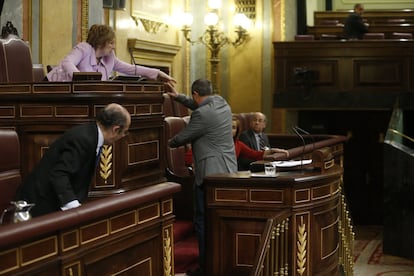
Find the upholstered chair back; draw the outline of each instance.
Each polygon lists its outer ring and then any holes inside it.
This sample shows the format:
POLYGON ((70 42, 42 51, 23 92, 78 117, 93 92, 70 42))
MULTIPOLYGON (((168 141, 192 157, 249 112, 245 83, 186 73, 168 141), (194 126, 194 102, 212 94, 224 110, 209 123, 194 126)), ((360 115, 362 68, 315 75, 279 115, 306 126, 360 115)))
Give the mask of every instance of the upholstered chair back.
MULTIPOLYGON (((11 37, 9 38, 0 40, 1 51, 3 51, 4 60, 0 62, 4 63, 6 71, 7 82, 33 82, 33 67, 31 53, 29 44, 21 39, 19 38, 11 37)), ((0 56, 1 59, 1 53, 0 56)))
POLYGON ((0 129, 0 213, 9 206, 11 201, 14 199, 17 190, 21 183, 20 162, 20 145, 17 133, 12 130, 8 130, 0 129))

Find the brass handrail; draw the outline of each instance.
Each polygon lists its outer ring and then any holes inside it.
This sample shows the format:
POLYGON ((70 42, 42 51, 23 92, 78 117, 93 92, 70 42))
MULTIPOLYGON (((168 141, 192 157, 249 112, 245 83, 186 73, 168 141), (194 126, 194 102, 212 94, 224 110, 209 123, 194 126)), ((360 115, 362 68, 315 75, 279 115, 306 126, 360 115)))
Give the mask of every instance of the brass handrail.
POLYGON ((414 138, 411 137, 404 134, 397 130, 389 128, 388 131, 390 131, 410 141, 414 143, 414 138))
POLYGON ((276 217, 270 218, 267 221, 261 237, 261 241, 257 250, 253 266, 249 276, 261 276, 284 275, 288 275, 288 233, 289 217, 291 217, 291 212, 284 212, 276 217))

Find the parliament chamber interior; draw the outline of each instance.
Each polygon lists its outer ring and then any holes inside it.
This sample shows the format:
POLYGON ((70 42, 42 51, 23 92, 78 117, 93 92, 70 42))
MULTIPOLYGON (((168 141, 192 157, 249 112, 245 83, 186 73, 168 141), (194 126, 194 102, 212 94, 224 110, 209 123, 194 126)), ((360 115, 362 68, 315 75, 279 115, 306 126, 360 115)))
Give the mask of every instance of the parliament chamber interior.
MULTIPOLYGON (((290 154, 275 153, 263 160, 252 162, 249 171, 209 175, 204 178, 206 238, 205 276, 240 275, 369 275, 356 270, 356 229, 360 226, 378 226, 381 230, 382 253, 414 261, 413 245, 414 212, 410 198, 414 189, 414 116, 414 7, 412 1, 402 1, 396 9, 391 1, 366 1, 363 16, 369 30, 362 39, 350 40, 344 36, 344 25, 355 1, 300 1, 274 0, 273 4, 258 0, 234 1, 235 10, 243 11, 256 21, 256 28, 240 41, 232 43, 227 38, 215 53, 206 42, 181 37, 187 29, 175 26, 147 13, 168 13, 180 9, 193 10, 205 1, 168 1, 169 7, 158 7, 135 0, 91 1, 22 1, 0 1, 0 26, 12 21, 18 32, 9 34, 4 26, 0 43, 0 241, 0 275, 182 275, 197 267, 199 252, 193 222, 193 189, 195 173, 184 161, 191 145, 170 148, 167 141, 188 126, 192 111, 172 99, 161 80, 119 78, 109 81, 91 80, 45 81, 45 77, 78 42, 86 40, 88 27, 97 22, 112 26, 116 34, 116 56, 130 64, 147 66, 159 69, 175 78, 177 89, 191 97, 191 82, 200 77, 211 78, 217 93, 227 100, 240 124, 241 131, 249 129, 253 112, 260 111, 267 115, 266 133, 272 148, 285 148, 290 154), (88 199, 82 206, 66 211, 60 211, 18 222, 13 218, 18 210, 15 200, 16 191, 55 140, 67 130, 77 125, 94 122, 97 114, 111 102, 122 104, 131 116, 130 134, 103 148, 104 161, 97 169, 89 188, 88 199), (282 162, 297 161, 293 167, 277 167, 277 177, 265 177, 264 162, 282 162), (52 16, 62 17, 62 22, 56 24, 68 33, 53 28, 52 16), (262 27, 258 32, 258 21, 273 28, 262 27)), ((195 20, 193 30, 202 29, 204 24, 195 20)), ((223 7, 234 5, 223 0, 223 7)), ((164 1, 147 1, 158 5, 164 1)), ((414 273, 413 265, 406 270, 414 273)))

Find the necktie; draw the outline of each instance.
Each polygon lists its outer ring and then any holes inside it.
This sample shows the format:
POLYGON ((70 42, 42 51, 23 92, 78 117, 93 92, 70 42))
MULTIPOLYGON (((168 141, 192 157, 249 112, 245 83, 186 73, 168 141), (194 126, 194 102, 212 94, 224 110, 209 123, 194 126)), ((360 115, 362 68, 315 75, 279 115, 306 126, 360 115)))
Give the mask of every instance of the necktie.
POLYGON ((96 160, 95 167, 98 167, 102 151, 102 147, 103 146, 99 147, 98 154, 96 156, 96 160))
POLYGON ((259 150, 265 150, 267 147, 265 143, 265 141, 263 137, 263 134, 260 134, 259 137, 259 150))

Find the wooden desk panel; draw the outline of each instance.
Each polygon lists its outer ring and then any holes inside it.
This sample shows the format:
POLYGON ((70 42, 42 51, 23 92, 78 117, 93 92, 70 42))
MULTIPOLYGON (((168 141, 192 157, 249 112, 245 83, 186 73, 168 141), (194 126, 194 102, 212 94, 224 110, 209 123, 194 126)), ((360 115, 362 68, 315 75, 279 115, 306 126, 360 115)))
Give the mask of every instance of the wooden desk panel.
MULTIPOLYGON (((384 33, 385 39, 391 39, 391 34, 395 32, 400 33, 410 33, 414 34, 414 23, 407 23, 403 24, 380 24, 369 26, 368 30, 371 33, 384 33)), ((321 39, 322 34, 337 35, 338 39, 345 38, 344 33, 344 28, 341 26, 317 25, 312 26, 307 26, 307 34, 311 34, 315 35, 315 39, 321 39)))
POLYGON ((165 143, 162 104, 163 84, 154 82, 140 83, 106 82, 92 82, 74 83, 61 83, 5 84, 0 86, 0 127, 16 129, 21 142, 21 166, 23 178, 32 170, 52 142, 66 130, 75 125, 94 121, 97 113, 107 104, 113 102, 119 103, 126 107, 131 115, 130 134, 104 150, 110 159, 99 169, 91 188, 90 197, 97 197, 116 194, 164 181, 165 163, 163 159, 165 151, 165 143))
POLYGON ((376 109, 392 108, 396 99, 400 97, 400 104, 412 105, 414 101, 414 83, 410 80, 414 79, 414 41, 396 41, 390 40, 370 41, 329 41, 289 42, 274 42, 274 58, 275 68, 274 72, 275 86, 274 106, 284 108, 318 108, 341 109, 359 109, 363 108, 376 109), (301 75, 301 72, 309 72, 310 75, 301 75))
MULTIPOLYGON (((392 23, 396 21, 402 23, 414 23, 414 10, 365 10, 363 14, 364 20, 371 25, 381 24, 388 23, 392 23)), ((353 10, 346 11, 345 9, 341 11, 314 11, 314 24, 319 25, 323 23, 323 21, 330 20, 337 20, 343 24, 348 16, 353 10)))
POLYGON ((34 218, 30 221, 17 224, 0 225, 0 275, 134 275, 159 275, 170 276, 174 275, 172 238, 173 234, 173 200, 172 195, 180 190, 180 185, 176 183, 164 182, 120 195, 87 203, 78 208, 62 212, 57 212, 34 218))
POLYGON ((284 172, 275 178, 253 177, 246 177, 235 174, 222 174, 207 177, 205 181, 206 193, 206 225, 207 275, 249 275, 254 263, 254 259, 267 219, 274 217, 286 211, 291 212, 290 223, 288 233, 290 242, 287 246, 289 254, 288 275, 339 275, 339 205, 340 185, 342 170, 339 166, 335 166, 326 173, 312 172, 284 172), (299 262, 298 257, 304 253, 304 262, 299 262), (297 246, 306 243, 305 251, 297 246))

